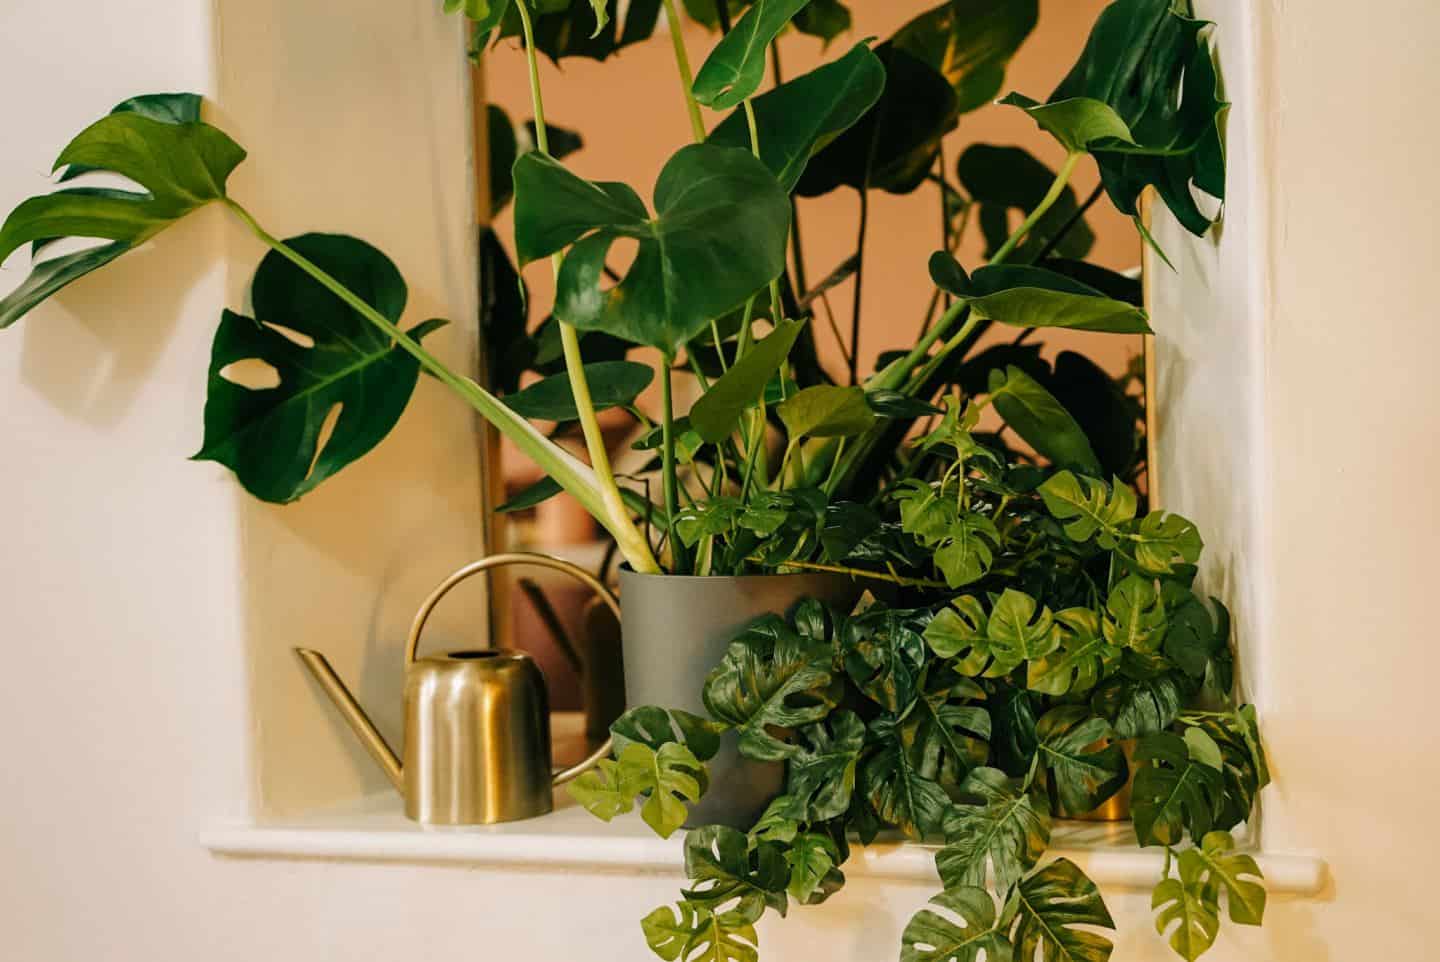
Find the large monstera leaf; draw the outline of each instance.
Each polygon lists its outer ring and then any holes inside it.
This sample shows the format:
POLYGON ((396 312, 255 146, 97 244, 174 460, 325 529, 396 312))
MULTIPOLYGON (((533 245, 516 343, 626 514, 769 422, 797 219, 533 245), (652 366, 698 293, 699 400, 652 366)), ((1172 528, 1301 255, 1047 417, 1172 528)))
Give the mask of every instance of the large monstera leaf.
POLYGON ((947 890, 962 886, 986 886, 988 866, 1000 890, 1004 892, 1034 866, 1050 842, 1050 813, 1045 802, 997 769, 979 768, 970 773, 960 787, 960 793, 972 801, 952 807, 944 822, 947 845, 936 854, 937 868, 947 890))
POLYGON ((514 167, 516 245, 522 266, 572 245, 559 274, 555 314, 578 329, 603 331, 674 357, 684 343, 779 275, 784 268, 790 213, 789 198, 765 165, 745 150, 697 143, 677 151, 661 172, 654 193, 656 215, 652 217, 634 191, 623 184, 586 182, 543 154, 522 155, 514 167), (601 290, 608 253, 624 237, 639 242, 635 259, 624 278, 610 291, 601 290))
POLYGON ((1218 122, 1227 105, 1219 99, 1217 73, 1205 22, 1192 19, 1190 0, 1116 0, 1099 17, 1081 58, 1044 105, 1014 93, 1003 101, 1021 107, 1071 150, 1088 150, 1096 157, 1107 193, 1122 212, 1137 215, 1139 195, 1151 184, 1186 229, 1203 236, 1213 220, 1198 208, 1190 189, 1192 185, 1220 200, 1224 198, 1224 159, 1218 122))
POLYGON ((750 627, 731 644, 721 664, 708 674, 703 690, 703 699, 710 716, 733 726, 739 736, 739 750, 749 758, 776 762, 796 754, 800 748, 776 738, 769 728, 792 728, 821 721, 831 710, 831 646, 804 638, 782 619, 771 616, 750 627))
POLYGON ((167 94, 136 98, 120 105, 114 112, 82 131, 60 154, 54 169, 66 168, 61 181, 98 170, 121 175, 137 183, 143 190, 91 187, 67 187, 23 201, 0 227, 0 263, 26 243, 33 243, 36 257, 55 240, 70 238, 102 240, 109 243, 37 261, 27 279, 0 302, 0 329, 7 327, 58 291, 137 247, 194 210, 224 198, 227 179, 247 153, 223 132, 199 121, 199 98, 192 94, 167 94))
POLYGON ((984 692, 976 683, 938 665, 931 668, 922 692, 906 721, 906 739, 911 746, 919 774, 949 787, 956 787, 970 770, 985 763, 989 755, 988 741, 991 736, 991 720, 989 712, 975 701, 984 698, 984 692))
POLYGON ((939 6, 915 18, 901 28, 892 39, 895 45, 930 65, 949 81, 957 94, 957 112, 966 113, 989 103, 1000 92, 1007 64, 1037 24, 1039 0, 948 0, 939 6))
MULTIPOLYGON (((853 125, 879 100, 885 84, 885 68, 866 43, 858 44, 843 57, 790 80, 752 100, 761 159, 787 191, 793 190, 815 151, 853 125)), ((707 141, 715 145, 749 149, 752 143, 744 110, 736 110, 712 131, 707 141)))
POLYGON ((1098 749, 1093 746, 1112 739, 1113 731, 1108 722, 1091 714, 1085 705, 1065 705, 1053 709, 1040 719, 1037 728, 1041 761, 1047 770, 1063 811, 1068 814, 1079 815, 1093 810, 1122 788, 1128 778, 1128 769, 1122 749, 1113 743, 1098 749))
POLYGON ((814 823, 842 816, 849 808, 856 780, 857 763, 864 747, 865 726, 852 711, 839 711, 824 722, 817 722, 800 730, 802 749, 790 758, 787 767, 787 794, 804 807, 806 821, 814 823))
POLYGON ((713 825, 688 831, 685 841, 685 871, 693 886, 683 892, 686 899, 712 911, 734 904, 734 909, 754 921, 768 907, 784 913, 787 905, 786 890, 789 880, 789 871, 781 845, 763 841, 753 846, 745 834, 727 826, 713 825))
POLYGON ((949 796, 937 782, 922 775, 905 743, 901 726, 892 716, 883 716, 872 723, 871 730, 879 739, 878 749, 866 760, 862 775, 866 799, 883 821, 899 828, 910 838, 918 840, 943 828, 946 823, 946 812, 950 805, 949 796))
POLYGON ((983 956, 986 962, 1008 962, 1012 957, 1010 943, 995 910, 994 899, 984 887, 962 886, 944 891, 929 901, 933 908, 921 909, 908 923, 902 935, 901 962, 977 962, 983 956))
POLYGON ((1201 758, 1184 739, 1167 731, 1144 737, 1134 753, 1138 768, 1132 791, 1133 820, 1139 845, 1177 844, 1187 831, 1193 839, 1200 839, 1211 830, 1222 804, 1224 789, 1222 771, 1201 758))
MULTIPOLYGON (((282 504, 295 500, 376 446, 398 421, 418 381, 418 363, 341 300, 277 252, 263 258, 252 284, 253 319, 225 310, 214 338, 205 409, 205 439, 194 459, 216 461, 231 469, 248 492, 263 500, 282 504), (269 387, 247 387, 238 382, 243 363, 268 365, 279 383, 269 387), (327 441, 320 447, 322 428, 337 407, 340 411, 327 441)), ((406 302, 406 286, 394 264, 382 253, 359 239, 341 235, 308 234, 287 242, 293 249, 347 286, 388 319, 398 322, 406 302)), ((406 332, 418 340, 445 322, 427 321, 406 332)))
POLYGON ((758 962, 757 937, 754 927, 754 919, 739 910, 716 913, 693 902, 682 900, 674 906, 661 906, 644 918, 641 925, 647 944, 658 957, 667 962, 683 959, 687 962, 758 962))
POLYGON ((1112 942, 1099 934, 1075 927, 1080 925, 1113 929, 1115 925, 1096 886, 1074 863, 1062 857, 1022 880, 1008 899, 1003 915, 1011 922, 1010 937, 1018 959, 1028 962, 1107 962, 1113 949, 1112 942))
POLYGON ((1055 696, 1089 691, 1115 670, 1119 663, 1122 651, 1103 637, 1100 618, 1095 611, 1085 608, 1072 608, 1059 611, 1055 617, 1062 627, 1062 638, 1060 647, 1048 655, 1028 665, 1027 685, 1030 689, 1055 696))
POLYGON ((841 647, 846 671, 859 690, 877 704, 893 713, 902 714, 916 698, 925 655, 924 626, 917 619, 916 612, 882 608, 848 619, 842 627, 841 647))

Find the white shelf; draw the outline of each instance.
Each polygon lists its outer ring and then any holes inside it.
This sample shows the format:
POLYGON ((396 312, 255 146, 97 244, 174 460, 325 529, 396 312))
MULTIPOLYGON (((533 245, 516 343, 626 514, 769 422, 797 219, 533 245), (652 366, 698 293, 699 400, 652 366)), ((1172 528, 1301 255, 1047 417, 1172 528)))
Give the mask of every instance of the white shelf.
MULTIPOLYGON (((560 793, 556 811, 541 818, 492 826, 457 828, 425 828, 405 819, 397 795, 370 796, 354 806, 295 818, 215 823, 202 833, 201 843, 217 855, 232 857, 325 859, 368 862, 455 863, 476 866, 547 868, 599 872, 681 874, 683 832, 662 841, 634 813, 609 824, 599 822, 560 793)), ((1047 857, 1069 857, 1103 888, 1149 891, 1163 870, 1163 852, 1135 847, 1129 824, 1057 822, 1047 857)), ((856 849, 843 869, 849 877, 939 884, 932 859, 936 846, 895 840, 856 849)), ((1270 892, 1301 896, 1318 894, 1326 884, 1326 863, 1315 855, 1256 853, 1270 892)))

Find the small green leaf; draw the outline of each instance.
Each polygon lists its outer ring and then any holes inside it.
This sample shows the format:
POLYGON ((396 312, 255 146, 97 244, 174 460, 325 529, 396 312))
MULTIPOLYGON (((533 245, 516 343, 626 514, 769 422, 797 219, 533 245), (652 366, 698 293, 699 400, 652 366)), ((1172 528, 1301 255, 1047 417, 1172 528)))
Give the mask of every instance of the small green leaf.
POLYGON ((1059 611, 1055 617, 1062 627, 1061 644, 1058 649, 1028 666, 1027 685, 1030 689, 1054 696, 1070 693, 1080 694, 1093 688, 1119 665, 1121 649, 1110 644, 1102 635, 1099 614, 1087 608, 1072 608, 1059 611))
POLYGON ((981 674, 991 663, 991 649, 988 628, 989 617, 980 601, 972 596, 964 596, 954 600, 951 606, 942 609, 925 629, 924 636, 934 652, 941 657, 954 660, 954 669, 964 675, 973 677, 981 674))
POLYGON ((1022 663, 1042 659, 1058 647, 1060 640, 1060 630, 1054 623, 1053 616, 1048 608, 1040 606, 1035 599, 1022 592, 1007 587, 995 603, 989 616, 988 627, 989 646, 995 662, 987 672, 987 677, 1005 674, 1022 663))
POLYGON ((498 514, 514 513, 530 509, 562 493, 563 489, 558 482, 547 476, 534 483, 495 509, 498 514))
POLYGON ((931 255, 928 264, 928 271, 933 282, 942 290, 956 297, 969 297, 973 292, 970 277, 958 260, 946 251, 937 251, 931 255))
POLYGON ((1253 879, 1264 879, 1255 859, 1251 855, 1235 852, 1235 841, 1229 832, 1210 832, 1205 835, 1199 848, 1191 850, 1193 858, 1201 864, 1203 871, 1200 880, 1203 886, 1211 891, 1221 887, 1226 894, 1229 918, 1237 924, 1262 925, 1268 895, 1264 885, 1253 879))
POLYGON ((1137 839, 1140 845, 1160 844, 1175 845, 1188 830, 1192 838, 1201 838, 1210 831, 1222 801, 1224 786, 1221 771, 1193 759, 1182 737, 1162 731, 1142 738, 1136 750, 1135 760, 1139 766, 1132 788, 1132 810, 1137 839))
POLYGON ((1016 950, 1016 958, 1025 962, 1107 962, 1114 947, 1105 937, 1075 925, 1112 929, 1116 927, 1095 884, 1071 861, 1061 858, 1023 879, 1010 897, 1003 916, 1014 921, 1010 939, 1016 950))
POLYGON ((621 749, 616 760, 606 759, 571 783, 569 791, 584 808, 607 822, 618 814, 630 811, 639 796, 647 796, 640 811, 643 819, 661 838, 667 838, 682 826, 688 815, 687 803, 697 802, 704 791, 704 766, 686 746, 677 742, 666 743, 656 750, 641 742, 632 742, 621 749))
POLYGON ((1047 508, 1054 517, 1065 522, 1065 534, 1073 541, 1084 542, 1100 534, 1102 547, 1115 548, 1120 527, 1134 517, 1137 503, 1134 491, 1117 479, 1110 489, 1103 482, 1090 477, 1077 476, 1069 471, 1060 471, 1040 486, 1039 492, 1047 508))
POLYGON ((1063 705, 1050 710, 1038 721, 1037 730, 1041 760, 1049 772, 1062 809, 1066 814, 1079 815, 1093 810, 1120 790, 1128 779, 1128 768, 1122 748, 1112 743, 1096 750, 1097 744, 1111 741, 1114 732, 1108 722, 1091 714, 1085 705, 1063 705))
POLYGON ((1187 727, 1183 736, 1191 759, 1219 770, 1223 769, 1224 761, 1219 747, 1213 739, 1201 729, 1196 727, 1187 727))
MULTIPOLYGON (((752 100, 760 146, 760 157, 786 191, 794 190, 814 153, 856 123, 879 100, 885 84, 885 68, 866 43, 857 44, 846 56, 798 76, 752 100)), ((707 142, 723 146, 751 148, 749 125, 743 110, 736 110, 711 132, 707 142)))
POLYGON ((759 401, 767 384, 784 363, 796 339, 805 326, 804 321, 783 321, 767 336, 755 344, 694 403, 689 414, 690 423, 703 439, 711 444, 723 441, 735 431, 745 410, 759 401))
POLYGON ((1043 129, 1052 135, 1070 152, 1079 153, 1103 146, 1117 147, 1124 146, 1137 147, 1129 126, 1107 103, 1091 98, 1080 97, 1043 104, 1018 93, 1012 93, 999 100, 1000 104, 1017 107, 1025 111, 1043 129))
POLYGON ((817 385, 801 391, 778 405, 777 413, 785 425, 792 443, 802 437, 846 437, 862 434, 876 423, 876 416, 869 406, 863 388, 852 386, 817 385))
POLYGON ((1158 883, 1152 893, 1152 909, 1160 909, 1156 919, 1156 931, 1163 937, 1173 924, 1175 928, 1170 932, 1169 943, 1176 953, 1190 962, 1197 959, 1213 945, 1219 929, 1218 887, 1207 885, 1202 875, 1202 864, 1194 850, 1185 850, 1177 858, 1179 878, 1167 878, 1158 883))
POLYGON ((1011 958, 1011 946, 996 913, 993 897, 984 887, 961 886, 948 889, 930 899, 930 904, 960 920, 960 924, 932 909, 921 909, 908 923, 902 935, 901 962, 978 962, 983 955, 985 962, 1008 962, 1011 958))
POLYGON ((790 879, 787 889, 789 896, 804 904, 819 891, 831 872, 835 870, 841 858, 841 854, 835 842, 827 835, 816 832, 808 832, 799 835, 785 853, 786 861, 790 868, 790 879))
POLYGON ((1073 418, 1045 388, 1018 367, 1008 366, 1004 371, 991 371, 989 387, 992 403, 1003 418, 1030 445, 1061 468, 1072 468, 1088 475, 1099 473, 1099 462, 1085 434, 1073 418))
POLYGON ((998 890, 1004 892, 1034 866, 1050 842, 1050 814, 1044 800, 1022 790, 1019 783, 994 768, 978 768, 969 774, 959 788, 960 793, 974 802, 953 806, 943 822, 947 843, 936 855, 937 868, 947 891, 962 886, 984 887, 987 883, 987 867, 993 874, 998 890))
POLYGON ((661 906, 642 919, 641 925, 647 944, 656 955, 666 962, 675 962, 680 959, 691 940, 700 930, 710 915, 709 911, 687 901, 682 901, 673 906, 661 906))
POLYGON ((692 92, 696 101, 717 110, 729 110, 752 96, 763 82, 769 45, 789 24, 791 19, 810 0, 758 0, 718 43, 697 74, 692 86, 692 92))
MULTIPOLYGON (((583 365, 583 369, 590 389, 593 409, 597 412, 631 404, 652 382, 655 373, 648 365, 629 361, 609 361, 583 365)), ((551 376, 503 398, 504 403, 518 414, 531 419, 560 422, 574 421, 579 417, 568 373, 551 376)))
POLYGON ((1119 582, 1111 591, 1107 599, 1103 627, 1104 638, 1109 644, 1121 648, 1130 648, 1145 654, 1159 651, 1167 630, 1167 620, 1159 589, 1153 581, 1132 575, 1119 582))
POLYGON ((1031 328, 1046 327, 1128 334, 1152 333, 1145 311, 1126 302, 1113 299, 1068 276, 1044 268, 1003 264, 983 267, 974 273, 967 303, 975 315, 1017 327, 1031 328))
POLYGON ((666 744, 679 742, 689 748, 699 761, 707 761, 714 757, 720 746, 720 737, 724 730, 723 725, 678 709, 667 709, 655 706, 641 706, 628 710, 609 726, 616 753, 622 752, 631 742, 638 742, 658 751, 666 744))
POLYGON ((1127 536, 1132 543, 1136 564, 1142 571, 1152 574, 1170 574, 1178 564, 1193 564, 1197 562, 1203 549, 1203 541, 1196 526, 1186 518, 1175 514, 1156 511, 1147 515, 1127 536))

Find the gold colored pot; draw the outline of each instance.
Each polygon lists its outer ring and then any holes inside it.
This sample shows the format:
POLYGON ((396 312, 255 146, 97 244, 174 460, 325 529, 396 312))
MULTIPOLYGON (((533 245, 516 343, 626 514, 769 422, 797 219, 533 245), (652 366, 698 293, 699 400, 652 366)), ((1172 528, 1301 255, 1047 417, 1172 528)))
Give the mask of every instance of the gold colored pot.
MULTIPOLYGON (((1133 739, 1125 739, 1113 742, 1121 747, 1125 757, 1129 774, 1126 782, 1118 792, 1095 809, 1085 813, 1065 816, 1076 820, 1100 822, 1121 822, 1129 820, 1131 816, 1131 800, 1135 769, 1133 757, 1137 741, 1133 739)), ((1101 751, 1112 743, 1111 739, 1104 739, 1088 747, 1087 751, 1101 751)))

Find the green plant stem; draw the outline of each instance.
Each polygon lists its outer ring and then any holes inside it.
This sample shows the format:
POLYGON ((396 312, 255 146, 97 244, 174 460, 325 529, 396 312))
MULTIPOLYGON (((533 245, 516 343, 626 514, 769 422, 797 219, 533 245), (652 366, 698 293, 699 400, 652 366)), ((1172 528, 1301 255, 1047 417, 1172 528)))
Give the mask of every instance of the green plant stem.
MULTIPOLYGON (((644 544, 649 567, 658 568, 645 540, 630 521, 614 477, 602 430, 599 425, 585 372, 578 334, 572 326, 557 318, 565 363, 590 461, 599 483, 607 514, 624 521, 625 526, 634 529, 634 538, 618 538, 628 560, 637 571, 643 570, 631 551, 640 543, 644 544)), ((522 0, 515 5, 521 21, 525 44, 537 146, 542 154, 549 156, 547 128, 531 14, 522 0)), ((561 259, 558 253, 551 257, 552 271, 558 281, 561 259)))
POLYGON ((1086 155, 1081 152, 1071 152, 1066 158, 1050 188, 1039 204, 1032 210, 1019 227, 1006 241, 990 260, 991 265, 1004 262, 1029 232, 1060 198, 1081 158, 1086 155))
MULTIPOLYGON (((746 98, 743 102, 743 108, 746 116, 752 151, 757 160, 761 159, 760 141, 756 116, 751 99, 746 98)), ((772 322, 778 325, 782 313, 779 277, 770 281, 769 288, 771 300, 771 316, 772 322)), ((784 375, 782 370, 781 378, 782 390, 784 382, 784 375)))
POLYGON ((674 0, 663 0, 676 63, 680 76, 693 136, 696 143, 704 142, 706 135, 701 111, 693 93, 693 75, 683 36, 683 23, 677 11, 674 0))
POLYGON ((662 470, 664 499, 666 505, 672 572, 676 574, 690 574, 690 562, 688 550, 677 534, 677 517, 679 509, 677 462, 675 450, 672 375, 671 368, 674 358, 666 358, 663 365, 662 387, 662 470))
MULTIPOLYGON (((852 577, 883 581, 909 587, 933 588, 944 589, 949 587, 946 583, 929 579, 907 577, 888 572, 878 572, 835 565, 787 560, 781 564, 781 567, 848 575, 852 577)), ((763 563, 759 558, 753 557, 747 560, 757 563, 763 563)))
POLYGON ((614 484, 615 504, 594 490, 601 487, 597 473, 548 439, 473 380, 457 374, 382 314, 318 266, 264 229, 239 203, 226 197, 222 201, 264 244, 280 254, 391 338, 392 342, 418 360, 420 366, 461 397, 562 485, 612 534, 627 560, 638 571, 657 574, 660 570, 647 542, 633 523, 614 484))

